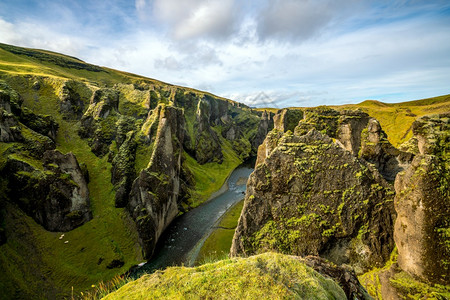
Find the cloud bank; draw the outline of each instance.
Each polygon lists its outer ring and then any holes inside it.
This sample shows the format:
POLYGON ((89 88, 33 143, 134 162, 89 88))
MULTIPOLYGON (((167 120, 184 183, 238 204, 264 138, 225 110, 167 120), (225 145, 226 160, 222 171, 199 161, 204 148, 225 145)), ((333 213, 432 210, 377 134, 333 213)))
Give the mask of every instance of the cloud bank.
POLYGON ((133 2, 117 0, 107 2, 48 0, 35 1, 5 0, 0 3, 0 41, 21 46, 49 49, 78 57, 88 62, 136 73, 168 82, 202 89, 256 106, 309 106, 360 102, 366 99, 376 99, 387 102, 409 100, 450 93, 448 83, 450 68, 450 5, 447 1, 395 1, 267 0, 260 1, 214 0, 137 0, 133 2))

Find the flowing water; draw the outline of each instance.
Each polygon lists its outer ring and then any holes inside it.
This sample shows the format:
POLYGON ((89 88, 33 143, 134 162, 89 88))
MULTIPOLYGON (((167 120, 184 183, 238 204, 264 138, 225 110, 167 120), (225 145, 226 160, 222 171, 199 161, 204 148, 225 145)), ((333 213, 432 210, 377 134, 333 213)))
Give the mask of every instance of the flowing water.
POLYGON ((244 198, 247 179, 253 170, 252 168, 242 166, 235 169, 231 174, 227 181, 221 189, 221 193, 207 202, 176 218, 168 227, 159 239, 153 258, 143 265, 130 271, 130 274, 134 277, 138 277, 144 272, 148 273, 171 266, 180 266, 178 265, 192 266, 203 243, 212 231, 212 229, 216 223, 229 208, 244 198))

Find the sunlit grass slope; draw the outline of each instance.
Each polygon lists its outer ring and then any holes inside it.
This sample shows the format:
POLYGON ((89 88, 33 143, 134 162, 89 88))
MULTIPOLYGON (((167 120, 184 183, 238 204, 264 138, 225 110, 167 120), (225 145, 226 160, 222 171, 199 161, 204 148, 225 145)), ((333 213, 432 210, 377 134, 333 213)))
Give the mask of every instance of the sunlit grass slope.
POLYGON ((358 104, 352 105, 346 105, 335 107, 336 109, 359 108, 366 112, 371 116, 378 119, 383 129, 387 134, 390 141, 395 147, 412 137, 411 126, 415 119, 425 115, 441 113, 450 111, 450 95, 445 95, 436 97, 418 100, 399 103, 384 103, 372 100, 368 100, 358 104))
POLYGON ((127 284, 115 292, 102 299, 346 299, 344 292, 333 280, 324 277, 294 257, 273 253, 266 253, 248 258, 233 258, 193 268, 179 267, 174 267, 149 275, 145 275, 139 279, 127 284))
MULTIPOLYGON (((43 294, 54 293, 56 298, 70 295, 72 286, 76 292, 81 292, 101 280, 108 280, 118 273, 124 272, 142 260, 133 223, 123 209, 114 208, 114 193, 111 181, 111 164, 107 161, 107 157, 99 158, 92 153, 86 141, 81 139, 77 133, 78 123, 62 119, 57 109, 58 99, 51 81, 37 92, 30 88, 22 77, 9 77, 7 82, 23 96, 25 106, 37 113, 50 114, 54 117, 60 126, 56 140, 57 148, 64 153, 71 151, 76 155, 78 162, 87 164, 90 176, 89 187, 93 219, 82 226, 66 233, 63 239, 59 239, 61 234, 47 231, 17 209, 9 208, 7 221, 14 230, 8 234, 7 243, 0 247, 0 264, 3 270, 0 274, 0 290, 16 290, 17 295, 27 298, 33 295, 38 296, 40 290, 43 294), (124 261, 122 268, 107 268, 108 264, 115 259, 124 261)), ((58 85, 58 79, 52 83, 58 85)))
MULTIPOLYGON (((52 116, 59 125, 56 141, 57 148, 64 153, 71 151, 75 154, 79 162, 87 165, 90 176, 89 187, 93 219, 82 226, 65 234, 63 239, 59 239, 61 233, 48 232, 16 208, 11 206, 5 219, 8 224, 7 243, 0 247, 0 291, 13 291, 18 298, 38 298, 41 294, 53 298, 60 298, 69 296, 73 287, 77 295, 99 281, 112 279, 115 275, 126 272, 131 266, 142 261, 142 257, 134 224, 123 209, 114 207, 114 190, 111 181, 111 165, 107 157, 99 158, 92 153, 86 141, 78 136, 79 122, 63 118, 59 110, 61 88, 67 80, 73 80, 87 86, 79 92, 89 93, 81 96, 88 101, 93 89, 114 86, 121 91, 120 97, 119 112, 125 113, 129 110, 144 111, 141 94, 135 87, 144 84, 168 88, 178 88, 166 83, 136 75, 107 68, 91 65, 76 58, 43 50, 30 49, 0 44, 0 78, 19 93, 24 101, 23 106, 29 108, 35 113, 52 116), (115 259, 123 261, 124 265, 119 268, 107 268, 108 264, 115 259), (33 82, 40 82, 40 88, 34 89, 33 82)), ((192 171, 196 184, 192 197, 191 206, 195 206, 208 199, 213 192, 220 188, 232 170, 243 161, 232 149, 232 145, 219 135, 223 146, 224 163, 220 164, 209 163, 201 166, 193 158, 187 157, 186 165, 192 171)), ((151 148, 138 148, 136 163, 137 172, 148 164, 151 148)), ((14 144, 0 143, 0 152, 4 151, 14 144)), ((187 88, 182 89, 200 95, 211 94, 187 88)), ((29 158, 29 164, 40 163, 29 158)))

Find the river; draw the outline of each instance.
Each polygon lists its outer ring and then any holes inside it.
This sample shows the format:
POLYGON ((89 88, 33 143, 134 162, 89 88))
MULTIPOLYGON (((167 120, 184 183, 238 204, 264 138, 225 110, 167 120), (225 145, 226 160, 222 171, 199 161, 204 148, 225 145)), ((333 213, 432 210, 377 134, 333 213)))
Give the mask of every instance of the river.
POLYGON ((242 166, 237 168, 232 172, 224 186, 220 189, 221 193, 208 201, 176 218, 163 233, 158 242, 153 258, 137 269, 130 270, 130 274, 134 277, 138 277, 144 273, 151 273, 158 269, 162 269, 171 266, 180 266, 178 265, 192 266, 202 245, 211 232, 216 223, 229 208, 244 198, 247 179, 253 170, 252 168, 242 166))

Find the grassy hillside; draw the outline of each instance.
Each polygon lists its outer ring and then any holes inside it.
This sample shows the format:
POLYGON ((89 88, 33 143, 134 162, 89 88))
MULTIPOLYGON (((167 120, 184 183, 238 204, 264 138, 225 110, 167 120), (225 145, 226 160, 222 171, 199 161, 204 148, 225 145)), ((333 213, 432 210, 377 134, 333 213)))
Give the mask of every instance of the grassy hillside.
MULTIPOLYGON (((212 94, 191 89, 179 87, 136 75, 88 64, 78 59, 60 54, 42 50, 29 49, 0 44, 0 80, 19 93, 23 101, 22 107, 28 108, 36 114, 51 115, 59 125, 58 133, 55 140, 57 149, 64 153, 72 152, 76 155, 78 162, 87 165, 90 177, 89 189, 93 219, 82 226, 65 234, 63 239, 59 239, 62 233, 46 231, 32 219, 12 204, 8 206, 0 225, 6 231, 7 243, 0 246, 0 290, 5 292, 0 297, 38 298, 43 297, 59 298, 70 295, 72 287, 76 293, 84 291, 101 280, 108 280, 119 274, 126 272, 129 268, 143 260, 134 223, 123 208, 115 208, 114 201, 115 192, 111 180, 111 161, 108 156, 98 157, 92 152, 87 140, 79 137, 80 121, 61 114, 60 107, 62 87, 70 80, 87 107, 93 91, 99 88, 112 87, 120 91, 119 113, 131 117, 138 116, 145 119, 149 108, 145 106, 145 89, 149 86, 165 95, 167 102, 172 101, 173 95, 180 89, 186 93, 193 93, 199 97, 212 94), (123 261, 124 265, 118 268, 107 268, 108 264, 115 259, 123 261)), ((242 159, 233 148, 233 145, 221 136, 219 130, 218 135, 221 142, 224 159, 223 164, 211 163, 201 165, 194 159, 188 155, 185 163, 194 176, 195 186, 191 195, 189 206, 193 207, 208 199, 212 193, 221 187, 231 171, 241 163, 242 159)), ((151 146, 138 145, 136 160, 136 173, 147 166, 151 155, 151 146)), ((16 143, 0 143, 0 167, 5 161, 8 149, 21 146, 16 143)), ((0 194, 5 191, 6 182, 1 181, 0 186, 0 194)), ((36 164, 31 158, 21 157, 31 164, 36 164)), ((215 99, 221 99, 234 105, 233 101, 214 96, 215 99)), ((194 125, 187 120, 192 132, 194 125)), ((115 147, 114 141, 111 147, 115 147)))
POLYGON ((338 110, 352 108, 359 108, 366 112, 371 116, 378 119, 383 129, 387 134, 390 141, 395 147, 406 141, 412 136, 411 126, 415 119, 425 115, 441 113, 450 111, 450 95, 445 95, 436 97, 418 100, 399 103, 385 103, 372 100, 368 100, 358 104, 352 105, 335 106, 334 108, 338 110))
MULTIPOLYGON (((350 104, 335 106, 329 106, 337 110, 352 109, 359 108, 378 120, 380 122, 383 129, 387 134, 390 142, 396 147, 409 139, 412 135, 410 128, 415 119, 425 115, 442 113, 450 111, 450 94, 430 98, 397 103, 385 103, 374 100, 367 100, 357 104, 350 104)), ((278 109, 270 108, 259 108, 258 111, 262 111, 266 110, 271 112, 276 113, 278 109)), ((306 109, 301 107, 293 107, 290 109, 306 109)))
POLYGON ((293 257, 272 253, 267 253, 249 258, 238 258, 228 259, 194 268, 178 267, 169 268, 150 275, 146 275, 135 281, 128 283, 117 291, 108 295, 103 299, 259 299, 345 299, 346 297, 342 289, 332 280, 323 276, 293 257))

